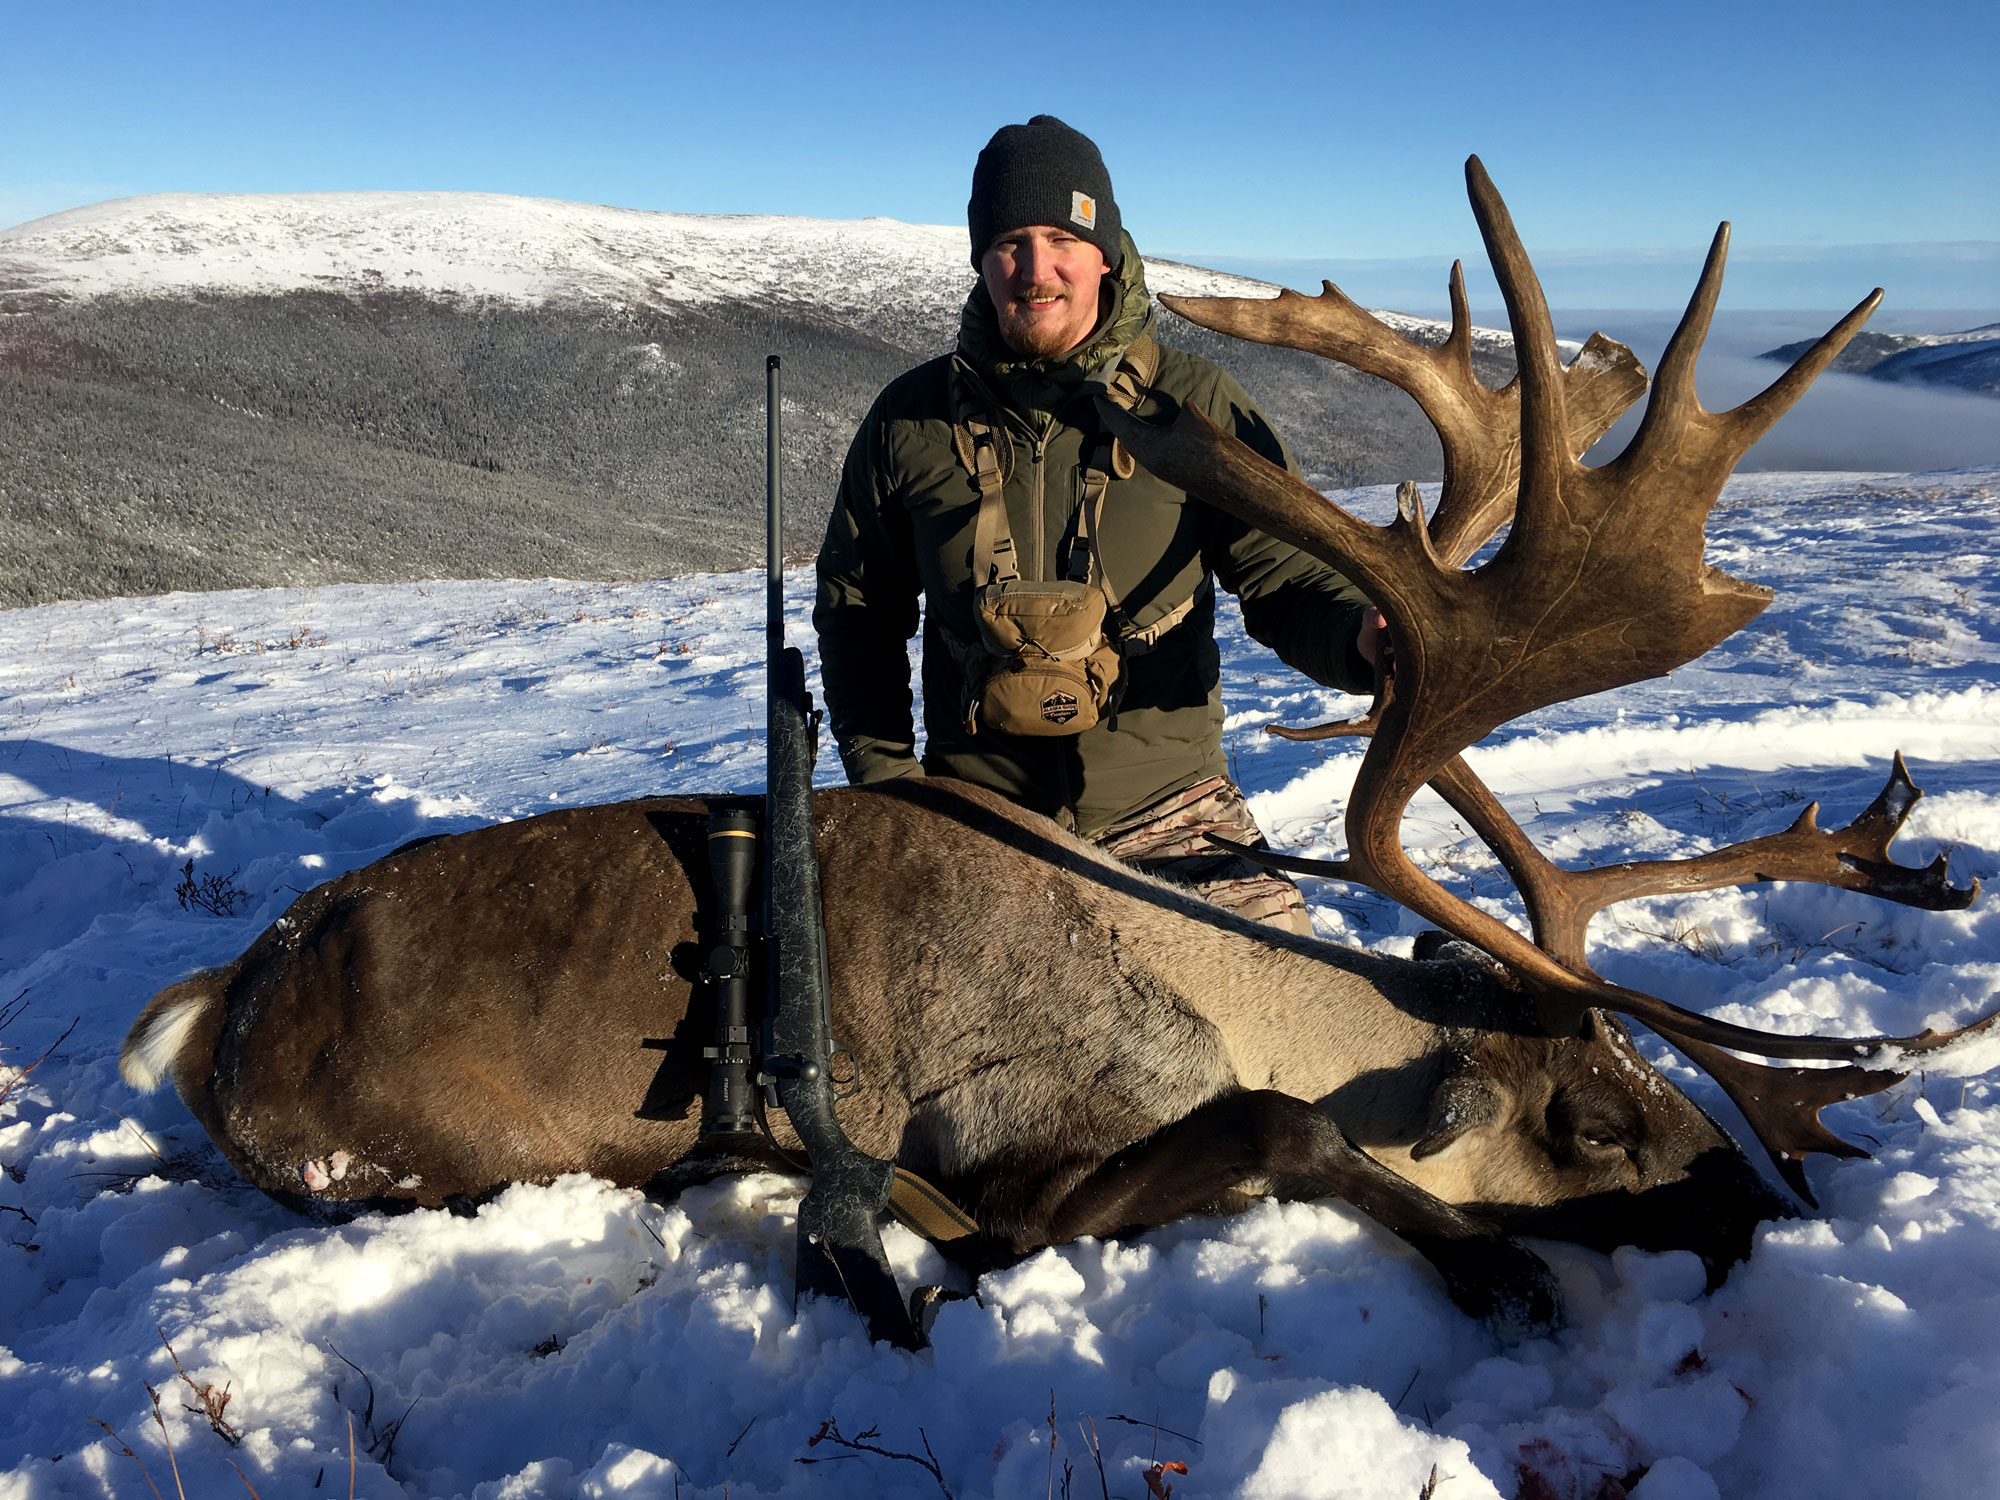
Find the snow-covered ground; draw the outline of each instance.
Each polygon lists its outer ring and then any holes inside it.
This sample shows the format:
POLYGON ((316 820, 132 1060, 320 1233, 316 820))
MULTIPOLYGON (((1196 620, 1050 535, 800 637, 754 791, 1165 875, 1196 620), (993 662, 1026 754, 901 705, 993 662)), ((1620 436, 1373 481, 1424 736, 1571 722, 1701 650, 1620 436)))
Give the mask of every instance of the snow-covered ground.
MULTIPOLYGON (((1822 1212, 1766 1228, 1752 1260, 1709 1296, 1693 1258, 1543 1247, 1563 1277, 1573 1324, 1557 1337, 1508 1348, 1452 1309, 1426 1265, 1339 1203, 1287 1205, 1039 1254, 943 1309, 926 1353, 870 1347, 844 1306, 791 1307, 792 1182, 771 1175, 717 1183, 663 1207, 582 1178, 513 1189, 469 1219, 425 1212, 314 1227, 239 1184, 170 1092, 137 1098, 117 1080, 116 1046, 146 996, 194 967, 231 958, 301 890, 417 835, 639 793, 752 789, 761 780, 761 578, 734 574, 636 584, 448 583, 115 599, 0 613, 0 1089, 0 1496, 139 1496, 173 1482, 146 1388, 155 1387, 187 1493, 272 1495, 344 1494, 352 1423, 361 1496, 449 1496, 1144 1496, 1150 1464, 1182 1495, 1416 1497, 1433 1471, 1442 1500, 1613 1496, 1640 1469, 1639 1496, 1951 1497, 1991 1493, 2000 1467, 2000 1098, 1993 1079, 1922 1077, 1828 1115, 1876 1158, 1811 1164, 1822 1212), (227 1391, 233 1448, 196 1412, 161 1335, 196 1385, 227 1391), (841 1434, 939 1467, 813 1441, 830 1419, 841 1434)), ((1898 746, 1928 791, 1899 852, 1911 864, 1946 850, 1959 880, 2000 870, 2000 470, 1910 476, 1766 475, 1732 481, 1711 529, 1712 561, 1779 591, 1751 629, 1669 680, 1563 708, 1506 731, 1473 759, 1547 848, 1571 863, 1691 851, 1784 826, 1813 797, 1837 825, 1873 797, 1898 746)), ((1640 902, 1599 919, 1605 971, 1687 1005, 1774 1028, 1901 1032, 1973 1017, 2000 986, 2000 920, 1990 899, 1964 914, 1922 914, 1819 888, 1781 887, 1640 902)), ((1353 751, 1269 740, 1258 727, 1352 710, 1247 643, 1232 616, 1224 634, 1232 758, 1277 843, 1328 851, 1353 751)), ((1375 897, 1312 882, 1316 920, 1334 940, 1406 953, 1415 924, 1375 897)), ((1498 871, 1434 803, 1410 822, 1426 862, 1459 890, 1498 904, 1498 871)), ((941 1278, 934 1251, 896 1229, 888 1244, 905 1280, 941 1278)), ((1726 1119, 1717 1091, 1654 1043, 1662 1067, 1726 1119)), ((790 579, 797 639, 808 579, 790 579)), ((1386 493, 1349 497, 1380 518, 1386 493)))

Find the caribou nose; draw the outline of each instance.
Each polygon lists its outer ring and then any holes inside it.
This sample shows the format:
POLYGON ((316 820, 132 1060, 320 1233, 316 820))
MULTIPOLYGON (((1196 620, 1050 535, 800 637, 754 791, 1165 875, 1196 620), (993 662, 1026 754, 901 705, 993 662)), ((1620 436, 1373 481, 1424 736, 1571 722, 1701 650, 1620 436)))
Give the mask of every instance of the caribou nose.
POLYGON ((1719 1289, 1735 1265, 1749 1258, 1758 1226, 1767 1221, 1795 1217, 1797 1211, 1789 1201, 1768 1184, 1739 1150, 1718 1147, 1697 1157, 1688 1174, 1692 1191, 1686 1201, 1696 1214, 1704 1204, 1713 1206, 1702 1226, 1688 1225, 1693 1232, 1685 1247, 1696 1251, 1706 1268, 1709 1291, 1719 1289))

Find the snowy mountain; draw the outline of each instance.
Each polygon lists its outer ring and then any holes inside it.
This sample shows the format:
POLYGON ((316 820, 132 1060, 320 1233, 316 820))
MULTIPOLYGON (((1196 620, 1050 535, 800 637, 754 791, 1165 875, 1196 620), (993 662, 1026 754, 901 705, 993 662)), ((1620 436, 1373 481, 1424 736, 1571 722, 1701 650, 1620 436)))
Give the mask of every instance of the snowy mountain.
MULTIPOLYGON (((81 208, 0 232, 0 486, 12 545, 0 554, 0 605, 166 589, 545 574, 618 579, 744 564, 758 555, 764 355, 786 356, 789 492, 799 500, 795 551, 812 547, 848 441, 875 393, 895 375, 949 346, 972 275, 962 230, 895 223, 660 214, 478 194, 354 193, 257 196, 158 195, 81 208)), ((1441 451, 1412 402, 1380 382, 1310 356, 1227 340, 1165 315, 1163 338, 1222 362, 1242 378, 1309 469, 1331 484, 1437 476, 1441 451)), ((1161 261, 1149 267, 1155 291, 1267 295, 1263 284, 1161 261)), ((1510 341, 1485 333, 1475 357, 1488 380, 1511 374, 1510 341)), ((1417 336, 1441 338, 1440 324, 1406 319, 1417 336)))
MULTIPOLYGON (((1828 368, 1894 382, 1921 383, 2000 397, 2000 323, 1968 330, 1929 335, 1860 332, 1828 368)), ((1761 358, 1789 363, 1810 347, 1811 341, 1801 341, 1766 351, 1761 358)))
MULTIPOLYGON (((309 289, 369 293, 399 290, 524 306, 577 302, 671 310, 753 301, 791 302, 909 350, 942 347, 956 331, 959 307, 973 279, 962 227, 906 224, 887 218, 837 221, 785 217, 671 214, 478 193, 385 192, 257 195, 162 194, 95 204, 0 231, 0 286, 18 296, 276 295, 309 289)), ((1148 260, 1148 278, 1155 294, 1269 296, 1275 289, 1260 281, 1166 261, 1148 260)), ((1436 320, 1386 314, 1401 330, 1443 337, 1436 320)), ((1493 351, 1512 347, 1508 334, 1480 329, 1477 342, 1493 351)))
MULTIPOLYGON (((466 1218, 438 1210, 317 1224, 245 1187, 170 1090, 137 1097, 118 1080, 117 1046, 147 995, 198 967, 229 961, 306 889, 414 839, 584 802, 760 788, 764 578, 738 572, 625 584, 515 581, 287 589, 61 603, 0 613, 0 1497, 94 1500, 167 1491, 274 1496, 494 1500, 1010 1500, 1041 1495, 1146 1497, 1153 1464, 1184 1500, 1500 1500, 1964 1500, 1991 1491, 2000 1437, 2000 1073, 1926 1074, 1826 1114, 1873 1159, 1809 1161, 1819 1211, 1763 1226, 1751 1258, 1711 1295, 1696 1258, 1538 1243, 1561 1279, 1572 1321, 1559 1335, 1508 1347, 1455 1309, 1425 1262, 1340 1201, 1264 1203, 1236 1219, 1190 1218, 1137 1238, 1044 1250, 942 1308, 926 1352, 870 1346, 847 1307, 792 1300, 796 1180, 732 1177, 660 1204, 579 1176, 510 1189, 466 1218), (874 1452, 814 1441, 829 1420, 874 1452), (199 1388, 230 1398, 212 1427, 199 1388)), ((1592 932, 1607 978, 1768 1030, 1899 1034, 1961 1024, 1992 1006, 2000 972, 2000 602, 2000 470, 1913 475, 1752 475, 1730 481, 1710 527, 1710 561, 1777 591, 1755 626, 1668 677, 1562 706, 1505 730, 1467 757, 1538 843, 1570 868, 1693 853, 1786 828, 1816 798, 1833 828, 1868 805, 1899 747, 1926 792, 1895 849, 1912 866, 1939 856, 1990 894, 1965 912, 1925 912, 1804 884, 1665 895, 1615 907, 1592 932)), ((1219 627, 1230 762, 1280 848, 1336 854, 1355 742, 1289 743, 1259 732, 1358 707, 1281 667, 1225 608, 1219 627)), ((1524 920, 1493 860, 1437 800, 1419 799, 1406 828, 1419 867, 1497 917, 1524 920)), ((1307 897, 1322 936, 1382 955, 1407 956, 1420 921, 1366 890, 1308 878, 1307 897)), ((1715 1085, 1642 1032, 1644 1054, 1726 1125, 1738 1119, 1715 1085)), ((904 1285, 960 1278, 926 1244, 892 1226, 885 1241, 904 1285)), ((796 640, 811 586, 803 566, 786 579, 796 640)), ((1380 491, 1338 497, 1377 522, 1394 504, 1380 491)))

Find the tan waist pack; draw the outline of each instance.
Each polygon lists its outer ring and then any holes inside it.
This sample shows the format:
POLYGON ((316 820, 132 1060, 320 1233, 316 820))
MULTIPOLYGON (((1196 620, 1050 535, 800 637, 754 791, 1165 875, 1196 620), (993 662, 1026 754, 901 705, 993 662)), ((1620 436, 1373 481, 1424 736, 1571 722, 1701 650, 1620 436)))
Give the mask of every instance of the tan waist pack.
POLYGON ((1121 668, 1120 651, 1107 631, 1109 605, 1102 590, 1087 583, 1064 581, 1042 583, 1016 579, 988 584, 977 591, 976 608, 979 640, 975 648, 959 655, 967 686, 965 708, 968 733, 984 726, 1011 734, 1046 736, 1075 735, 1093 727, 1110 713, 1121 668))

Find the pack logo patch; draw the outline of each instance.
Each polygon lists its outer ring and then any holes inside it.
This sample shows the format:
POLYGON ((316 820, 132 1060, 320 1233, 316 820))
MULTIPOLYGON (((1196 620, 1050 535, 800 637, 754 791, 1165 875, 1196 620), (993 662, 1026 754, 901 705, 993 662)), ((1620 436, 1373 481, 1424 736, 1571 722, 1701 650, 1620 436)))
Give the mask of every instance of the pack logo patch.
POLYGON ((1073 191, 1070 217, 1072 221, 1087 229, 1095 229, 1097 212, 1094 198, 1079 191, 1073 191))
POLYGON ((1076 717, 1078 700, 1076 696, 1058 691, 1045 698, 1040 705, 1042 717, 1048 722, 1059 725, 1067 723, 1076 717))

